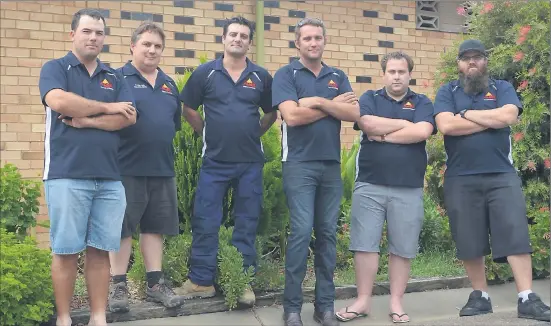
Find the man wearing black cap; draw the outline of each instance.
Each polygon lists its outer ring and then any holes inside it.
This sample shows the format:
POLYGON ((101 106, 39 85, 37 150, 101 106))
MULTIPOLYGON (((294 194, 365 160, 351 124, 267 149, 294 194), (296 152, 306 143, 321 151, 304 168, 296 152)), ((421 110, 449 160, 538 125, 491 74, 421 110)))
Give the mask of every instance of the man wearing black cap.
POLYGON ((522 112, 522 106, 512 85, 506 81, 489 79, 487 68, 487 57, 484 45, 479 40, 466 40, 460 46, 457 60, 459 79, 442 86, 437 93, 434 105, 435 118, 438 129, 444 134, 444 141, 447 157, 444 187, 444 197, 452 235, 456 245, 458 259, 462 260, 474 291, 470 295, 467 303, 460 311, 459 316, 470 316, 491 313, 493 308, 487 292, 484 257, 491 252, 494 261, 503 263, 508 262, 511 266, 518 292, 518 317, 550 321, 550 308, 531 290, 532 284, 531 248, 526 215, 526 208, 521 181, 513 165, 510 135, 510 126, 515 123, 522 112), (491 235, 491 247, 489 241, 491 235))

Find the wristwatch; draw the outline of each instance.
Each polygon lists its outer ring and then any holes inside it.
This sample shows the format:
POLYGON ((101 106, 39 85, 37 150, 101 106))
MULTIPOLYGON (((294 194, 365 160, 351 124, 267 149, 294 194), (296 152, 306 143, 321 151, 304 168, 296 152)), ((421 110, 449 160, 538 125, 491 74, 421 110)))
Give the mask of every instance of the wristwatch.
POLYGON ((465 114, 468 109, 465 109, 459 112, 459 113, 462 118, 466 119, 465 116, 465 114))

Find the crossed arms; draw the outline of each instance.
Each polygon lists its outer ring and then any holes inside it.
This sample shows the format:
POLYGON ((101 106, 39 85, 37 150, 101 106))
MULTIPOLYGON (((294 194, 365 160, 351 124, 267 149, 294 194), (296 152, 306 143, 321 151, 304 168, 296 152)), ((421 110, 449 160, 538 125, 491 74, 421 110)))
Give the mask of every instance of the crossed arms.
POLYGON ((44 99, 45 103, 53 110, 60 114, 59 118, 67 125, 77 128, 94 128, 109 131, 114 131, 119 130, 136 123, 136 111, 131 102, 124 102, 106 103, 87 99, 76 94, 59 89, 53 89, 47 93, 44 99))
POLYGON ((468 135, 488 129, 498 129, 513 125, 517 121, 519 109, 516 105, 511 104, 507 104, 499 108, 487 110, 467 110, 464 115, 465 118, 461 117, 459 113, 454 115, 452 112, 440 112, 435 118, 438 129, 445 135, 456 136, 468 135))
POLYGON ((368 139, 380 142, 386 142, 400 144, 409 144, 421 142, 429 138, 433 131, 433 125, 429 122, 423 121, 415 123, 402 119, 385 118, 372 115, 363 115, 358 121, 358 125, 362 131, 368 135, 368 139))
POLYGON ((279 109, 287 125, 292 127, 309 124, 327 116, 331 116, 338 120, 355 122, 359 116, 359 109, 358 100, 353 92, 348 92, 340 95, 331 100, 319 97, 310 97, 299 99, 298 103, 290 100, 285 101, 279 104, 279 109))

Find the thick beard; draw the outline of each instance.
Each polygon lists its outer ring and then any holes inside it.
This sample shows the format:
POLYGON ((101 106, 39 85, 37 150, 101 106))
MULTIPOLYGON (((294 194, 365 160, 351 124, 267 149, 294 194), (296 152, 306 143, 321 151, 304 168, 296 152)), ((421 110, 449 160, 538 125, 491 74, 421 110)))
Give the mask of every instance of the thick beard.
POLYGON ((484 67, 477 73, 469 75, 464 73, 460 71, 459 74, 459 78, 460 84, 463 88, 466 94, 473 95, 479 94, 479 93, 487 91, 489 86, 489 76, 486 68, 484 67))

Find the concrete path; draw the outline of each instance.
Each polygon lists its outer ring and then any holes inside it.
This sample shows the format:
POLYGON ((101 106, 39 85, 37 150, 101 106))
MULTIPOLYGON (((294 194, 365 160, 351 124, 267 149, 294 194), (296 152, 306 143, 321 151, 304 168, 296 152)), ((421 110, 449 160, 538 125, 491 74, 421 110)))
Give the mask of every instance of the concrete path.
MULTIPOLYGON (((444 290, 406 294, 404 298, 404 306, 411 319, 410 325, 528 325, 532 326, 549 325, 549 323, 526 320, 516 318, 517 300, 517 294, 514 283, 491 286, 489 292, 493 305, 494 313, 486 316, 468 317, 458 318, 458 311, 466 302, 471 289, 444 290)), ((171 325, 254 326, 283 326, 282 316, 283 310, 280 305, 266 307, 257 307, 247 310, 169 318, 117 323, 111 324, 119 326, 171 325)), ((388 305, 389 295, 373 297, 372 312, 369 317, 341 324, 354 326, 365 325, 393 325, 388 316, 389 307, 388 305)), ((534 281, 533 290, 538 293, 547 305, 550 301, 550 279, 534 281)), ((302 318, 305 326, 318 325, 313 320, 313 303, 303 305, 302 318)), ((343 300, 335 302, 335 310, 351 304, 354 300, 343 300)))

